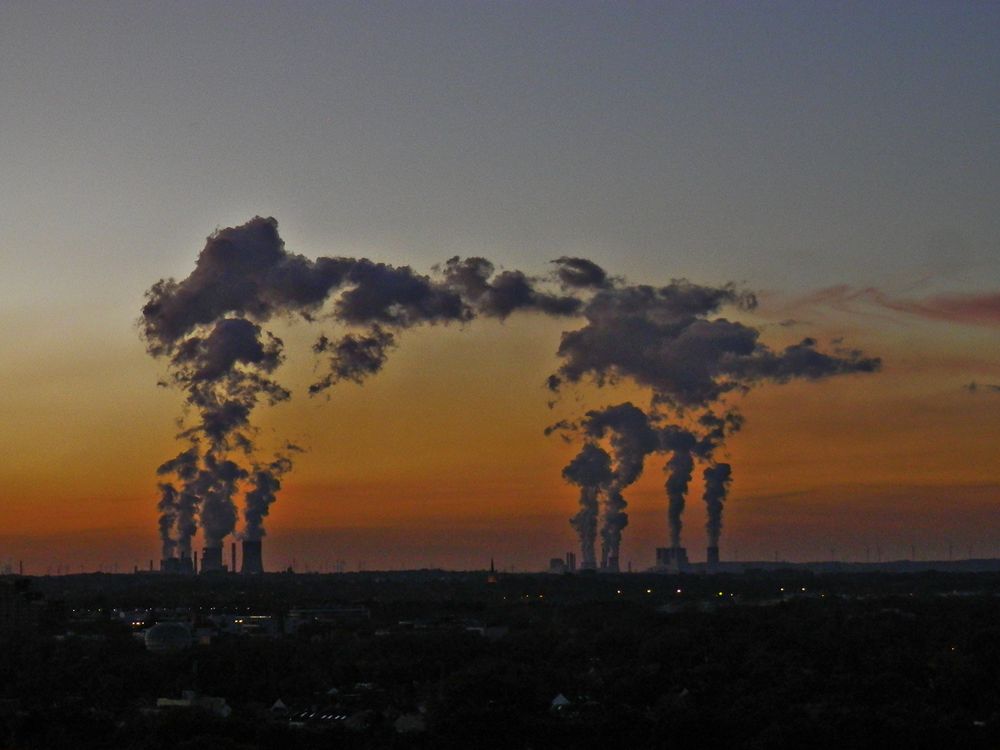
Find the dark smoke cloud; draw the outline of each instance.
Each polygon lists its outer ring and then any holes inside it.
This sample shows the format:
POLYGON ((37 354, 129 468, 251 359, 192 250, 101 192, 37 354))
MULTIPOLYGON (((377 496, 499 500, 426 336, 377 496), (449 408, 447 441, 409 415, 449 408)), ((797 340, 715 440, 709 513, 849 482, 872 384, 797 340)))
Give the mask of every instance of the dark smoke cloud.
MULTIPOLYGON (((168 362, 171 383, 179 387, 199 420, 181 435, 195 443, 204 438, 207 445, 197 458, 195 474, 161 492, 163 538, 190 546, 189 519, 199 518, 207 538, 217 542, 234 531, 236 517, 233 498, 247 472, 228 455, 237 450, 252 458, 254 451, 252 415, 257 406, 287 400, 291 393, 273 378, 284 357, 282 341, 261 326, 276 317, 298 317, 310 322, 325 321, 351 329, 337 337, 321 336, 313 349, 328 365, 309 391, 314 395, 343 380, 359 383, 382 369, 400 331, 421 325, 464 323, 481 316, 503 319, 520 310, 561 316, 577 314, 583 303, 578 297, 547 292, 538 281, 518 271, 494 272, 494 266, 484 258, 450 259, 435 279, 405 266, 397 267, 363 258, 323 257, 313 260, 287 251, 274 219, 257 217, 241 226, 221 229, 208 238, 191 274, 186 279, 161 279, 148 290, 139 325, 149 353, 168 362)), ((264 518, 258 510, 274 501, 278 471, 265 476, 255 470, 255 483, 246 500, 254 506, 251 525, 264 518)), ((562 264, 579 278, 596 272, 582 263, 562 264)), ((264 533, 258 525, 248 533, 264 533)))
MULTIPOLYGON (((721 469, 714 468, 713 455, 728 435, 740 428, 743 419, 733 411, 717 416, 711 408, 732 392, 742 393, 764 381, 783 383, 796 379, 820 380, 839 375, 878 372, 882 361, 838 344, 831 352, 820 349, 815 339, 807 338, 778 350, 761 341, 761 330, 718 315, 725 306, 750 311, 758 304, 755 296, 730 284, 711 288, 680 280, 663 287, 618 284, 598 290, 583 307, 584 327, 563 334, 558 352, 563 362, 548 382, 549 390, 558 391, 564 383, 577 383, 587 378, 602 388, 626 379, 650 390, 653 407, 681 417, 690 412, 702 412, 690 430, 673 424, 661 429, 661 449, 669 453, 666 486, 671 545, 680 546, 683 513, 696 459, 710 464, 712 484, 706 497, 712 529, 721 529, 722 508, 729 482, 720 480, 721 469)), ((618 501, 612 489, 608 493, 612 510, 618 501)), ((620 543, 620 534, 609 536, 609 544, 620 543)))
POLYGON ((158 509, 160 513, 158 524, 163 559, 174 557, 174 552, 177 547, 177 542, 172 535, 177 521, 178 509, 178 490, 170 483, 162 482, 157 485, 160 492, 160 499, 158 503, 158 509))
POLYGON ((626 286, 600 291, 584 307, 585 327, 563 334, 558 353, 564 360, 557 373, 547 384, 555 391, 565 382, 575 383, 588 376, 601 387, 627 378, 652 390, 656 402, 679 409, 708 406, 733 390, 745 391, 761 380, 784 382, 794 378, 816 379, 853 372, 873 372, 880 368, 880 360, 855 354, 825 353, 816 349, 816 341, 808 338, 777 353, 759 340, 759 330, 725 318, 708 318, 726 305, 749 310, 757 304, 754 295, 731 286, 705 287, 677 280, 666 287, 626 286))
POLYGON ((732 373, 747 384, 763 380, 784 383, 796 378, 814 380, 852 373, 876 373, 881 367, 881 359, 865 357, 859 350, 838 349, 833 355, 816 350, 817 341, 812 338, 807 338, 778 352, 760 346, 754 356, 733 364, 732 373))
POLYGON ((263 519, 268 515, 270 506, 276 499, 278 492, 281 488, 281 477, 293 468, 291 460, 285 456, 278 456, 267 466, 255 468, 252 476, 253 486, 245 495, 244 517, 245 521, 244 538, 250 540, 260 540, 266 533, 263 527, 263 519))
POLYGON ((200 457, 196 445, 160 465, 156 471, 159 476, 175 475, 180 485, 180 490, 172 482, 161 482, 158 486, 161 492, 158 507, 160 512, 159 529, 164 558, 172 557, 176 552, 190 557, 192 539, 197 529, 197 516, 201 500, 195 492, 200 457))
POLYGON ((699 457, 705 460, 709 460, 717 448, 721 446, 727 438, 741 429, 744 423, 744 419, 741 413, 735 409, 731 409, 718 416, 714 411, 709 410, 700 415, 696 421, 698 425, 702 429, 701 436, 696 445, 694 451, 699 457))
POLYGON ((227 449, 231 438, 237 447, 249 448, 249 438, 236 432, 248 425, 250 414, 258 402, 262 400, 273 404, 287 399, 290 394, 269 376, 283 361, 281 340, 261 329, 259 325, 241 318, 224 318, 171 345, 169 359, 173 381, 185 392, 187 403, 196 409, 202 419, 194 431, 203 433, 217 449, 227 449))
POLYGON ((192 273, 183 280, 166 279, 158 282, 147 292, 142 314, 143 332, 151 352, 158 356, 170 352, 176 343, 199 326, 207 326, 228 315, 244 316, 259 321, 265 321, 277 314, 288 312, 315 313, 323 306, 332 289, 338 288, 355 261, 348 259, 325 258, 314 261, 286 252, 274 219, 257 217, 241 226, 222 229, 209 237, 192 273))
POLYGON ((588 442, 562 471, 563 477, 568 481, 580 487, 579 510, 569 521, 580 537, 582 564, 584 568, 596 568, 595 548, 599 510, 599 498, 612 480, 611 459, 608 453, 594 443, 588 442))
MULTIPOLYGON (((675 424, 666 425, 660 432, 660 444, 662 450, 671 452, 671 456, 663 470, 668 474, 665 487, 668 498, 668 523, 672 547, 679 547, 683 526, 682 516, 686 505, 686 499, 694 467, 695 459, 714 464, 714 455, 728 437, 738 431, 743 426, 743 417, 737 410, 730 410, 720 415, 710 410, 703 413, 695 420, 698 430, 690 430, 675 424)), ((707 506, 710 528, 722 529, 722 505, 728 485, 728 480, 720 489, 713 486, 711 497, 707 488, 704 496, 707 506)), ((714 541, 718 545, 718 537, 714 541)))
POLYGON ((623 492, 641 476, 646 456, 659 448, 659 439, 645 412, 631 403, 627 402, 618 405, 588 412, 582 424, 583 433, 591 439, 598 440, 610 434, 610 442, 614 459, 611 481, 607 483, 601 529, 602 547, 602 567, 607 565, 608 558, 619 558, 622 533, 628 524, 627 505, 623 492))
MULTIPOLYGON (((324 359, 324 368, 309 392, 315 394, 343 380, 359 383, 382 370, 402 331, 422 325, 465 324, 481 316, 503 320, 519 311, 556 316, 583 316, 583 327, 563 333, 558 352, 562 366, 547 380, 550 390, 588 378, 603 386, 625 378, 652 390, 652 402, 657 409, 706 410, 731 391, 744 391, 761 380, 780 382, 878 370, 880 361, 851 350, 822 351, 811 338, 778 351, 761 342, 759 330, 717 315, 725 307, 751 311, 757 304, 754 295, 733 285, 703 286, 678 279, 663 287, 626 284, 587 259, 565 256, 557 259, 549 283, 515 270, 499 271, 486 258, 450 258, 430 276, 364 258, 323 257, 313 260, 286 251, 275 219, 256 217, 242 226, 223 229, 209 237, 188 278, 160 280, 147 291, 140 326, 149 354, 167 361, 170 382, 181 389, 198 421, 182 433, 196 451, 193 471, 187 464, 164 470, 178 479, 161 483, 161 523, 174 551, 188 549, 196 518, 213 544, 235 531, 235 495, 248 483, 255 534, 263 534, 262 522, 279 489, 281 469, 260 470, 255 459, 253 412, 259 405, 284 402, 292 395, 274 377, 284 358, 283 342, 263 327, 274 318, 294 318, 348 329, 318 339, 313 352, 324 359)), ((581 487, 581 510, 573 520, 593 564, 599 496, 607 497, 603 539, 607 550, 617 550, 627 519, 622 491, 641 473, 647 435, 632 432, 633 422, 603 423, 594 415, 586 424, 588 443, 563 474, 581 487), (615 462, 593 442, 609 434, 615 462)), ((672 509, 681 508, 695 457, 706 461, 733 425, 701 425, 688 444, 662 444, 671 454, 668 487, 672 509)), ((679 537, 680 514, 671 510, 679 537)))
POLYGON ((198 478, 201 501, 200 520, 206 547, 217 547, 221 545, 225 537, 232 533, 235 528, 237 513, 234 497, 237 491, 239 482, 248 476, 248 472, 234 461, 225 458, 219 459, 212 453, 208 453, 204 456, 203 467, 198 478))
POLYGON ((160 475, 175 474, 185 482, 193 480, 197 476, 198 468, 199 456, 197 447, 192 447, 176 456, 176 457, 165 462, 158 467, 157 472, 160 475))
POLYGON ((464 321, 471 319, 472 313, 460 295, 425 276, 417 274, 409 267, 395 267, 365 259, 355 260, 346 280, 352 287, 343 292, 336 304, 336 318, 348 324, 365 325, 377 323, 405 329, 422 323, 464 321))
POLYGON ((395 346, 395 336, 380 326, 374 325, 366 333, 346 334, 335 343, 324 335, 319 338, 313 348, 315 353, 328 353, 330 357, 330 368, 328 373, 318 381, 310 385, 309 392, 313 394, 320 392, 343 380, 347 380, 361 384, 366 377, 379 373, 387 359, 389 350, 395 346))
POLYGON ((566 420, 560 420, 544 428, 543 433, 546 437, 558 432, 563 432, 577 429, 577 425, 566 420))
MULTIPOLYGON (((668 520, 672 546, 680 546, 686 500, 696 461, 707 462, 714 471, 704 476, 721 481, 721 469, 717 471, 714 456, 728 438, 743 426, 743 416, 734 409, 719 413, 709 409, 691 419, 691 427, 675 424, 660 425, 664 419, 664 414, 649 414, 629 402, 599 410, 590 410, 579 424, 562 420, 546 428, 546 435, 554 432, 580 434, 585 440, 584 448, 577 460, 589 467, 584 458, 595 458, 592 447, 600 440, 609 439, 612 460, 610 476, 597 472, 590 476, 598 491, 585 495, 592 513, 597 498, 603 498, 603 514, 601 518, 602 568, 613 558, 619 558, 622 533, 628 524, 624 490, 641 477, 646 457, 653 453, 665 452, 671 455, 664 468, 667 474, 668 520)), ((710 528, 721 529, 722 506, 729 480, 706 489, 705 500, 708 508, 710 528)))
POLYGON ((709 546, 718 547, 722 526, 722 517, 723 507, 728 491, 732 476, 731 465, 727 463, 718 463, 705 469, 703 473, 704 481, 704 499, 707 509, 707 521, 706 525, 709 546))
POLYGON ((694 466, 694 453, 700 441, 693 433, 677 425, 669 425, 660 432, 661 445, 662 449, 672 454, 665 467, 667 474, 665 488, 668 500, 668 522, 671 546, 679 548, 683 524, 682 518, 686 502, 686 498, 694 466))

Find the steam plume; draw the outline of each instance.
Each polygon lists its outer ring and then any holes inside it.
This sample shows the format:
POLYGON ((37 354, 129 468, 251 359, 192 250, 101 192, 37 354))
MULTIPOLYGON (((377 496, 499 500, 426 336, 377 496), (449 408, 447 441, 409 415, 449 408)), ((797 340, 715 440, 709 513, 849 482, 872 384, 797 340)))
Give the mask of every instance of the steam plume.
POLYGON ((600 532, 602 541, 602 567, 606 567, 610 558, 619 558, 622 533, 628 524, 627 505, 623 491, 641 477, 646 456, 658 448, 658 438, 645 412, 629 402, 599 410, 588 412, 583 423, 583 431, 590 439, 602 439, 609 433, 614 462, 611 478, 606 490, 604 510, 600 532))
POLYGON ((661 443, 664 450, 672 453, 664 469, 668 474, 665 486, 668 502, 668 522, 671 546, 679 548, 683 524, 682 517, 686 502, 686 497, 694 466, 693 452, 697 446, 698 441, 694 434, 676 425, 668 425, 661 433, 661 443))
MULTIPOLYGON (((274 219, 256 217, 245 224, 219 230, 208 238, 190 274, 182 280, 161 279, 148 290, 139 325, 149 353, 168 362, 169 380, 183 392, 186 404, 196 415, 196 421, 181 434, 193 446, 180 483, 160 483, 161 536, 165 553, 189 550, 195 521, 199 521, 207 539, 215 545, 236 529, 235 498, 245 480, 251 479, 244 513, 250 538, 263 536, 263 520, 280 487, 279 477, 291 467, 280 462, 260 470, 255 460, 253 412, 261 404, 274 405, 292 396, 273 376, 285 358, 283 341, 262 326, 277 317, 328 322, 349 329, 335 336, 320 335, 313 349, 327 364, 308 392, 316 395, 343 380, 359 383, 382 370, 402 331, 420 325, 464 323, 481 316, 503 319, 520 310, 553 315, 576 315, 583 303, 576 295, 547 292, 540 281, 519 271, 497 271, 486 258, 452 258, 443 265, 437 278, 364 258, 322 257, 313 260, 287 251, 274 219)), ((566 290, 593 285, 601 274, 581 259, 557 260, 566 290)), ((160 475, 176 473, 165 463, 160 475)))
POLYGON ((596 557, 595 550, 599 509, 599 497, 607 488, 613 477, 609 454, 593 442, 586 442, 580 452, 563 470, 563 475, 566 480, 580 487, 579 510, 569 521, 580 537, 582 563, 583 567, 592 569, 596 567, 596 557))
POLYGON ((598 291, 582 310, 586 323, 582 328, 564 333, 557 353, 564 360, 548 386, 557 391, 564 382, 575 383, 587 376, 601 387, 626 378, 652 390, 654 402, 677 409, 708 406, 732 391, 745 391, 762 380, 784 382, 796 378, 816 380, 835 375, 879 370, 880 361, 857 352, 822 352, 816 348, 816 340, 808 338, 777 352, 759 340, 760 331, 744 324, 713 315, 726 305, 749 311, 756 307, 756 296, 731 285, 708 287, 676 280, 665 287, 623 285, 598 291))
MULTIPOLYGON (((721 465, 712 464, 714 451, 742 425, 742 418, 732 410, 719 417, 711 409, 734 393, 743 393, 763 381, 783 383, 796 379, 819 380, 844 374, 876 372, 881 366, 880 360, 851 349, 820 350, 814 338, 803 338, 797 343, 776 350, 761 340, 761 330, 718 315, 726 307, 750 312, 758 303, 755 295, 732 284, 705 286, 678 279, 665 286, 631 285, 596 273, 589 266, 585 277, 574 276, 574 265, 564 262, 559 275, 565 287, 587 287, 596 290, 582 307, 583 327, 563 333, 558 351, 562 363, 546 382, 551 392, 586 379, 603 388, 627 380, 650 391, 652 409, 662 417, 670 416, 682 422, 690 412, 701 413, 690 430, 676 423, 660 428, 660 449, 668 453, 666 488, 671 545, 680 546, 683 510, 696 459, 710 463, 712 484, 707 500, 713 530, 721 529, 721 513, 729 478, 723 479, 721 465)), ((622 500, 613 483, 608 492, 608 546, 620 544, 622 500)))
POLYGON ((276 499, 277 493, 281 488, 281 477, 293 468, 291 460, 285 456, 279 456, 266 466, 256 468, 253 474, 253 488, 246 493, 244 515, 245 520, 244 539, 251 540, 260 540, 266 533, 263 527, 263 518, 268 515, 270 506, 276 499))
POLYGON ((180 485, 180 490, 172 482, 160 482, 159 487, 162 492, 158 508, 161 513, 159 526, 164 558, 173 557, 175 552, 189 557, 191 553, 191 541, 197 529, 196 523, 200 500, 195 491, 199 459, 197 447, 193 446, 162 464, 157 470, 159 476, 175 475, 180 485))
POLYGON ((710 547, 718 547, 722 526, 722 515, 723 507, 731 480, 731 466, 727 463, 718 463, 706 468, 703 473, 705 483, 704 492, 704 498, 707 509, 707 522, 708 542, 710 547))

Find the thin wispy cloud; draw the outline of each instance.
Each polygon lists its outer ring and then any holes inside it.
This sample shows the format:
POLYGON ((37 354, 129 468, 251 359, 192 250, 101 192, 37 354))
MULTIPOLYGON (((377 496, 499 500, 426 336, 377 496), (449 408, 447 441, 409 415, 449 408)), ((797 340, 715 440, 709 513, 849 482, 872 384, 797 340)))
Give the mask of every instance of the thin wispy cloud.
POLYGON ((898 296, 877 287, 854 287, 847 285, 836 285, 808 293, 785 302, 772 299, 763 307, 765 312, 772 311, 783 316, 805 311, 826 308, 845 313, 886 318, 885 310, 923 319, 951 322, 961 324, 993 327, 1000 326, 1000 292, 989 292, 962 294, 939 294, 919 298, 898 296))

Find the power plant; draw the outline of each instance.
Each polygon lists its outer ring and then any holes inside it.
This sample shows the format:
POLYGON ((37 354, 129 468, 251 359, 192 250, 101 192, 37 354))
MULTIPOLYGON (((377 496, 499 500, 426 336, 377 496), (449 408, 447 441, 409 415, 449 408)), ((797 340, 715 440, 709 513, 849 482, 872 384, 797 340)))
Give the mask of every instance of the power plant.
MULTIPOLYGON (((264 572, 261 540, 242 540, 242 569, 237 564, 237 545, 234 541, 230 546, 229 566, 223 563, 223 545, 207 546, 203 549, 200 568, 198 562, 198 555, 196 551, 192 558, 183 554, 179 557, 166 557, 161 559, 159 569, 161 573, 181 575, 186 574, 213 574, 238 571, 245 575, 258 575, 264 572)), ((149 570, 153 569, 151 561, 149 570)))
POLYGON ((221 543, 217 546, 207 547, 203 548, 200 574, 218 572, 224 572, 226 569, 223 563, 223 551, 221 543))
POLYGON ((686 548, 677 546, 677 547, 656 548, 656 569, 661 571, 672 572, 680 572, 687 569, 689 564, 686 548))
POLYGON ((192 562, 192 559, 184 555, 180 557, 170 557, 162 559, 160 563, 160 571, 164 573, 179 574, 193 574, 196 570, 196 564, 192 562))
MULTIPOLYGON (((261 540, 244 540, 242 543, 242 574, 247 575, 258 575, 264 572, 262 560, 262 544, 261 540)), ((234 571, 235 569, 235 555, 234 557, 234 571)))

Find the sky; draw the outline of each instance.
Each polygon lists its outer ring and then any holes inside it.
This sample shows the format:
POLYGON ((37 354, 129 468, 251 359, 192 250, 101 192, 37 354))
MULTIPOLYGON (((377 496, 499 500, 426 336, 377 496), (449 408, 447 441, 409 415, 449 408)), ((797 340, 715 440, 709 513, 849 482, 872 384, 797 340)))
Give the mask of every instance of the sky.
MULTIPOLYGON (((1000 6, 994 3, 458 3, 9 3, 0 6, 0 259, 0 511, 0 563, 24 559, 29 572, 144 566, 158 556, 156 466, 179 450, 180 391, 156 387, 167 366, 146 353, 137 323, 146 290, 160 278, 186 278, 209 234, 259 215, 274 217, 290 253, 366 257, 427 272, 453 255, 483 255, 501 267, 542 275, 560 255, 583 256, 633 283, 737 283, 758 293, 759 307, 740 318, 777 347, 807 336, 845 342, 883 360, 879 373, 758 387, 738 401, 747 423, 725 448, 735 471, 723 532, 723 557, 863 559, 877 548, 894 557, 999 556, 1000 457, 1000 289, 1000 6)), ((279 372, 294 398, 256 415, 261 434, 304 446, 267 521, 266 565, 318 569, 434 566, 539 568, 577 543, 567 520, 576 510, 576 491, 559 474, 576 447, 542 434, 545 426, 589 408, 649 397, 634 386, 580 386, 549 410, 544 378, 558 367, 559 335, 580 323, 530 315, 408 331, 379 376, 309 399, 311 330, 300 321, 276 321, 290 356, 279 372)), ((646 568, 666 538, 662 461, 655 459, 630 491, 622 563, 646 568)), ((702 559, 704 517, 696 479, 684 529, 692 559, 702 559)))

